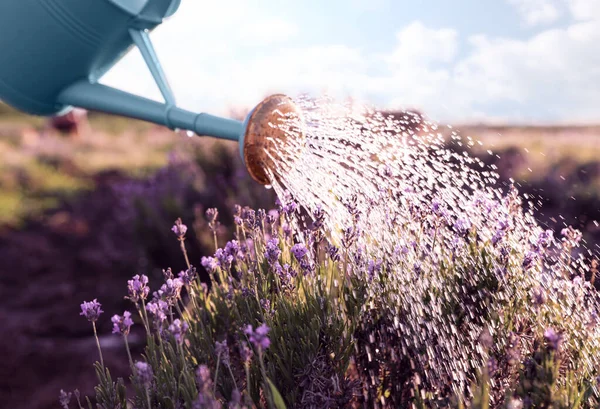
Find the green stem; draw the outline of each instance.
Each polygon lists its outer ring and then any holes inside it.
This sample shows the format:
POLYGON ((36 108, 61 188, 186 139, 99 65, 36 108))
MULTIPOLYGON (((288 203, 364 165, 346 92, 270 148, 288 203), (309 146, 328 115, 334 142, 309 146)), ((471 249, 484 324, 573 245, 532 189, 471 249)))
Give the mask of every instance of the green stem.
POLYGON ((95 321, 92 321, 94 334, 96 341, 100 359, 102 367, 104 368, 104 365, 102 353, 97 332, 95 321))
POLYGON ((220 364, 220 356, 221 354, 219 352, 217 359, 217 363, 215 372, 215 376, 213 390, 213 395, 216 396, 216 392, 218 381, 219 370, 220 364))
POLYGON ((126 350, 127 352, 130 365, 130 366, 133 372, 134 369, 134 366, 131 354, 130 349, 128 342, 127 335, 124 335, 124 341, 126 346, 126 350))
MULTIPOLYGON (((189 261, 185 245, 185 240, 182 238, 180 238, 180 246, 185 259, 186 264, 189 270, 191 267, 191 265, 189 261)), ((216 235, 215 237, 215 244, 216 242, 216 235)))

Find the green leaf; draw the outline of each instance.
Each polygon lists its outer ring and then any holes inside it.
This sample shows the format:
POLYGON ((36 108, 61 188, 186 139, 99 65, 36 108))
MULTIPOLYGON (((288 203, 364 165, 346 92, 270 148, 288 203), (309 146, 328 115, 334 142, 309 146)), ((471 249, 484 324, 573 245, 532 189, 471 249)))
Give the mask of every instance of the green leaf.
POLYGON ((271 380, 267 377, 266 379, 268 384, 269 384, 271 394, 273 401, 274 404, 277 409, 286 409, 286 406, 284 401, 281 395, 276 387, 271 380))

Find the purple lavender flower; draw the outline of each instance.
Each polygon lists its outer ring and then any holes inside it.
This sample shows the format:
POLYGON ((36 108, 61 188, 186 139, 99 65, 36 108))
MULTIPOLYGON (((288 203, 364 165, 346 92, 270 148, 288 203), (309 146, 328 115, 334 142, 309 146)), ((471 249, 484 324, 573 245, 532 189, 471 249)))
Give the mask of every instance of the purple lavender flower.
POLYGON ((305 276, 309 275, 313 272, 315 268, 314 264, 310 262, 307 258, 303 258, 300 262, 300 270, 304 277, 305 276))
POLYGON ((162 270, 163 276, 165 280, 172 279, 174 278, 174 276, 171 268, 167 268, 166 270, 164 269, 162 270))
POLYGON ((522 265, 523 269, 528 270, 532 267, 537 258, 537 253, 532 251, 528 251, 525 255, 522 265))
POLYGON ((234 260, 234 256, 230 254, 229 254, 224 250, 220 248, 215 252, 214 258, 218 259, 219 266, 225 270, 229 270, 234 260))
POLYGON ((179 297, 181 289, 184 283, 180 278, 175 278, 173 279, 168 279, 154 295, 155 298, 163 299, 170 305, 174 305, 179 297))
POLYGON ((126 297, 136 304, 139 300, 145 300, 149 294, 148 279, 147 275, 135 275, 132 280, 128 280, 128 297, 126 297))
POLYGON ((218 342, 218 340, 215 344, 215 352, 219 357, 220 355, 220 359, 226 366, 230 366, 230 356, 229 349, 227 344, 227 340, 222 341, 224 342, 218 342))
POLYGON ((212 380, 209 368, 203 364, 198 367, 196 371, 196 380, 198 384, 199 390, 202 394, 212 391, 212 380))
POLYGON ((214 223, 216 220, 218 216, 218 209, 214 208, 210 208, 206 210, 205 214, 206 220, 210 223, 214 223))
POLYGON ((137 361, 134 366, 135 366, 135 371, 137 375, 139 381, 147 390, 151 387, 153 380, 153 372, 152 367, 147 362, 137 361))
POLYGON ((275 209, 271 209, 268 213, 267 215, 266 222, 271 225, 275 224, 279 219, 279 212, 275 209))
POLYGON ((291 251, 296 259, 299 261, 303 258, 305 257, 308 252, 308 249, 301 243, 296 243, 291 249, 291 251))
POLYGON ((270 329, 267 325, 263 323, 254 331, 251 325, 246 326, 245 332, 249 337, 250 342, 257 348, 262 349, 267 349, 270 345, 271 342, 267 335, 270 329))
POLYGON ((238 216, 234 216, 234 223, 238 226, 242 226, 243 224, 243 220, 238 216))
POLYGON ((167 319, 167 315, 169 312, 169 306, 164 300, 158 299, 148 303, 146 306, 146 310, 155 317, 155 319, 158 323, 162 323, 167 319))
POLYGON ((539 286, 534 290, 533 295, 533 302, 535 306, 540 306, 546 303, 546 296, 544 291, 542 287, 540 286, 539 286))
POLYGON ((270 300, 266 299, 261 299, 260 302, 260 304, 263 309, 267 314, 271 314, 273 312, 271 308, 271 304, 270 300))
POLYGON ((336 246, 328 244, 327 249, 327 253, 332 261, 337 262, 340 260, 339 250, 336 246))
POLYGON ((182 344, 184 339, 185 331, 186 333, 189 328, 189 326, 185 321, 181 321, 180 319, 175 319, 172 324, 168 327, 169 332, 174 336, 177 343, 182 344))
POLYGON ((284 235, 287 238, 291 238, 293 233, 292 227, 287 223, 285 223, 282 228, 284 235))
POLYGON ((120 334, 124 336, 128 335, 130 331, 130 327, 134 324, 131 318, 131 313, 128 311, 124 311, 123 316, 120 316, 116 314, 111 318, 113 325, 113 329, 112 334, 120 334))
POLYGON ((88 302, 82 302, 81 307, 82 312, 79 314, 85 316, 86 319, 91 322, 95 322, 99 319, 100 314, 104 312, 101 308, 101 304, 97 302, 97 298, 92 301, 88 302))
POLYGON ((175 235, 176 235, 180 238, 184 237, 187 231, 187 225, 183 224, 180 218, 178 218, 175 222, 175 223, 171 229, 175 235))
POLYGON ((272 266, 278 261, 281 254, 281 250, 279 248, 279 242, 278 238, 272 238, 267 241, 265 253, 264 255, 268 262, 272 266))
POLYGON ((534 240, 533 246, 538 252, 549 247, 552 244, 553 240, 553 231, 551 230, 547 230, 542 232, 541 232, 535 241, 534 240))
POLYGON ((214 272, 219 266, 219 261, 217 258, 213 257, 202 257, 201 262, 202 266, 210 273, 214 272))
POLYGON ((244 258, 244 254, 241 249, 240 243, 236 240, 232 240, 228 242, 227 242, 224 250, 226 254, 232 256, 234 261, 235 260, 240 260, 244 258))
POLYGON ((471 228, 471 222, 465 217, 459 217, 454 224, 454 228, 458 236, 466 236, 470 230, 471 228))
POLYGON ((181 271, 178 276, 178 278, 182 281, 184 285, 188 286, 192 284, 192 283, 195 279, 197 275, 197 271, 195 267, 194 266, 190 266, 190 268, 185 271, 181 271))
POLYGON ((368 274, 369 280, 372 280, 376 274, 378 274, 381 270, 382 264, 382 260, 378 260, 374 261, 375 260, 370 260, 368 266, 368 274))
POLYGON ((358 238, 358 230, 351 226, 350 227, 344 228, 342 230, 343 237, 342 240, 342 246, 346 249, 350 248, 358 238))
POLYGON ((68 393, 61 389, 59 396, 59 402, 63 408, 64 409, 68 409, 72 394, 73 393, 69 392, 68 393))
POLYGON ((562 342, 563 338, 563 335, 558 333, 553 329, 549 328, 544 331, 544 336, 548 343, 550 348, 553 350, 558 351, 562 342))
POLYGON ((293 215, 297 210, 298 206, 296 202, 292 200, 290 200, 287 204, 282 207, 282 212, 289 216, 293 215))

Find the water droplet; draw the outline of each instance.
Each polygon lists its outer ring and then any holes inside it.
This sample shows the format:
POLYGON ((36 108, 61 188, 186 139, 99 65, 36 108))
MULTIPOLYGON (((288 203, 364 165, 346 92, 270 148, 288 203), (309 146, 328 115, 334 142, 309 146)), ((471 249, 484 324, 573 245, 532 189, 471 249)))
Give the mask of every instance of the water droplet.
POLYGON ((269 190, 272 189, 272 185, 265 185, 265 187, 264 185, 265 189, 269 190))

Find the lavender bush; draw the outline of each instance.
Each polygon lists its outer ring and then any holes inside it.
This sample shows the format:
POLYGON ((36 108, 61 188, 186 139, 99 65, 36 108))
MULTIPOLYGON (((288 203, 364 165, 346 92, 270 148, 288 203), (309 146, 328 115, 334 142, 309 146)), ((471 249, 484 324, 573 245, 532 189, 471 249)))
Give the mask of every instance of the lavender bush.
MULTIPOLYGON (((551 231, 541 230, 524 211, 516 191, 512 190, 501 201, 475 194, 470 207, 454 218, 440 202, 431 199, 429 206, 416 209, 402 231, 401 244, 388 253, 373 251, 374 232, 365 231, 360 222, 368 217, 349 204, 350 224, 339 231, 339 241, 323 227, 324 212, 319 208, 308 211, 287 200, 271 211, 234 207, 233 216, 237 229, 233 239, 218 247, 217 210, 206 211, 208 225, 215 242, 215 254, 198 260, 188 260, 185 243, 188 228, 178 219, 172 227, 173 240, 178 240, 188 269, 175 274, 171 269, 163 270, 164 280, 152 293, 147 276, 137 274, 127 284, 127 296, 137 314, 113 315, 114 333, 123 338, 131 366, 131 387, 127 391, 123 380, 113 381, 100 356, 97 370, 96 404, 98 408, 335 408, 356 407, 591 408, 599 406, 597 361, 600 355, 596 291, 582 277, 595 268, 574 252, 582 236, 575 230, 566 227, 556 239, 551 231), (145 331, 147 344, 143 356, 134 363, 127 342, 132 320, 145 331), (210 283, 201 282, 197 269, 201 265, 211 277, 210 283)), ((82 314, 94 323, 104 318, 97 300, 82 304, 82 314)), ((60 403, 67 408, 71 395, 61 390, 60 403)))

